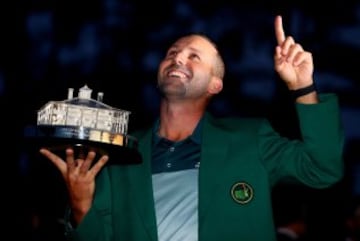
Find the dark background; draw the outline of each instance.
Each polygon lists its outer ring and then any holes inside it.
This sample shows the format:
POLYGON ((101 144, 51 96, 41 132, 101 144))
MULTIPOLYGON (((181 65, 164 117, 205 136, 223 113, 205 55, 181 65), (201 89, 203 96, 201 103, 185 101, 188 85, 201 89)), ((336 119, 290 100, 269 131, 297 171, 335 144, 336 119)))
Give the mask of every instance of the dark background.
POLYGON ((29 154, 24 136, 28 126, 36 124, 36 111, 49 100, 64 100, 69 87, 77 89, 87 84, 95 92, 104 92, 104 103, 131 111, 130 130, 151 124, 157 113, 159 100, 155 87, 157 66, 168 47, 178 36, 192 32, 205 33, 219 45, 227 67, 224 90, 213 102, 209 109, 217 116, 267 116, 278 131, 290 137, 298 136, 293 105, 286 89, 273 70, 273 56, 275 41, 273 22, 276 14, 282 14, 286 33, 293 36, 307 50, 311 51, 314 57, 316 86, 320 92, 338 93, 346 137, 344 159, 346 166, 346 174, 343 180, 333 187, 323 190, 315 190, 297 187, 279 187, 274 190, 275 216, 283 216, 282 208, 296 208, 299 200, 306 205, 310 240, 323 239, 344 240, 346 233, 346 221, 360 195, 360 100, 359 96, 360 16, 360 1, 336 1, 313 4, 288 1, 246 1, 246 5, 240 1, 135 1, 98 0, 90 1, 57 1, 16 0, 2 4, 1 11, 0 94, 2 117, 3 158, 2 162, 3 192, 5 231, 14 237, 23 240, 63 240, 62 220, 66 197, 62 180, 55 168, 36 154, 29 154))

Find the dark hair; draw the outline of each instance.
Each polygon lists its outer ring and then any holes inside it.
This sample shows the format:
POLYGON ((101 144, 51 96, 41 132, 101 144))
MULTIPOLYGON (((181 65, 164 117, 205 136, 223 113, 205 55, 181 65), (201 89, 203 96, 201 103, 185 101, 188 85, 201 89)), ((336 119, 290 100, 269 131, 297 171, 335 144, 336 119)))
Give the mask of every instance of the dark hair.
POLYGON ((198 36, 199 36, 203 38, 209 42, 215 49, 217 53, 217 57, 215 66, 214 67, 214 74, 221 79, 223 79, 225 74, 225 64, 223 59, 218 48, 217 44, 211 39, 206 35, 205 34, 201 34, 197 33, 199 34, 193 34, 191 35, 198 36))

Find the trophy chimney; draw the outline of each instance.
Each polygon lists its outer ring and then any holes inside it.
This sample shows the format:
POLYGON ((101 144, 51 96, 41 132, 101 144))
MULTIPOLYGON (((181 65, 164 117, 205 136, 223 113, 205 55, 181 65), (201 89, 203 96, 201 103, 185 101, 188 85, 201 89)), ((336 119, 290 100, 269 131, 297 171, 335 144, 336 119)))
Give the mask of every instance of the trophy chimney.
POLYGON ((103 98, 104 94, 103 92, 98 92, 97 97, 97 101, 102 102, 103 102, 103 98))
POLYGON ((68 91, 68 95, 67 99, 69 100, 73 98, 73 94, 74 90, 73 88, 69 88, 68 91))

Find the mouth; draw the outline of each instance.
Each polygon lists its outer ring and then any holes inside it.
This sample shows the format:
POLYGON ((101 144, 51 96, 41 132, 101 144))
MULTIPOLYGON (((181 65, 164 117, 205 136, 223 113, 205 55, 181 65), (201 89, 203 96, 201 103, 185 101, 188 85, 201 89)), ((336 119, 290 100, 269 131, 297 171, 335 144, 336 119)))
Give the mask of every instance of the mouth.
POLYGON ((169 77, 176 78, 180 78, 182 79, 187 78, 187 74, 185 74, 185 73, 178 70, 171 70, 167 72, 167 76, 169 77))

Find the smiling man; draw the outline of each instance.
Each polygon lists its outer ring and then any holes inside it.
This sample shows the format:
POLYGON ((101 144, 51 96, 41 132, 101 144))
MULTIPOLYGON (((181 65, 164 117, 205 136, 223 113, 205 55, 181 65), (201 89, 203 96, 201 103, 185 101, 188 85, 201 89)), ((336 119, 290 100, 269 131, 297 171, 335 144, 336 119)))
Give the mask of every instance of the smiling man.
POLYGON ((335 94, 318 94, 314 87, 312 54, 306 51, 291 37, 284 34, 281 16, 276 16, 275 21, 275 34, 277 41, 274 56, 274 68, 292 93, 298 114, 302 138, 298 140, 292 140, 278 134, 264 118, 216 118, 206 111, 209 101, 222 90, 225 66, 215 44, 206 36, 194 34, 180 38, 169 48, 158 69, 158 88, 162 95, 159 117, 150 129, 132 133, 139 141, 139 150, 143 159, 142 164, 124 166, 106 165, 109 156, 103 156, 93 164, 96 154, 90 151, 85 158, 74 157, 74 150, 67 148, 65 161, 45 148, 39 151, 52 161, 62 174, 68 188, 70 208, 66 235, 70 240, 103 241, 147 241, 217 241, 221 240, 276 241, 271 201, 271 189, 276 183, 290 181, 316 188, 326 188, 339 181, 344 173, 342 156, 344 139, 340 119, 338 101, 335 94))

